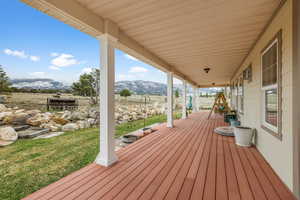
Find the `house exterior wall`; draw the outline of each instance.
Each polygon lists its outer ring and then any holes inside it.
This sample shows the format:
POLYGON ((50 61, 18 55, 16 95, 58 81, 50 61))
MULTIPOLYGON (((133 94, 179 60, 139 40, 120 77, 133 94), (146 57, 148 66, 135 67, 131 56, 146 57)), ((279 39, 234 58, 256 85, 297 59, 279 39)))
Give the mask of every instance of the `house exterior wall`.
POLYGON ((293 7, 292 0, 287 0, 278 12, 243 63, 231 82, 235 82, 245 68, 252 64, 252 81, 248 83, 248 81, 244 81, 244 113, 239 115, 242 125, 253 127, 257 130, 256 144, 258 149, 283 181, 292 191, 294 190, 293 165, 293 105, 293 89, 292 85, 293 75, 292 76, 293 68, 293 14, 292 16, 293 7), (281 140, 267 132, 261 128, 263 112, 263 106, 261 84, 261 52, 281 29, 282 31, 282 138, 281 140))

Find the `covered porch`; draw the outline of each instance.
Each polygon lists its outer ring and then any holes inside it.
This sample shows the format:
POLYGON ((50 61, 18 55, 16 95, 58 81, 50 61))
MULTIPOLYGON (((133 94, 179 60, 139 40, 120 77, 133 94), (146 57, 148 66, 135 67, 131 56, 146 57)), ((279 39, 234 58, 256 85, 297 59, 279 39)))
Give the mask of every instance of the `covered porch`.
POLYGON ((218 115, 213 115, 211 119, 207 120, 208 112, 193 113, 187 120, 176 120, 174 129, 169 129, 163 124, 153 133, 117 152, 120 161, 109 167, 103 167, 93 163, 42 189, 25 198, 27 200, 44 199, 58 200, 81 199, 145 199, 209 199, 236 200, 240 199, 279 200, 294 200, 294 196, 282 182, 255 147, 247 148, 238 147, 234 142, 234 138, 221 136, 213 132, 215 127, 224 125, 223 119, 218 115))
POLYGON ((101 47, 100 54, 101 67, 100 84, 100 147, 98 156, 94 163, 31 195, 27 199, 152 199, 291 199, 295 199, 287 187, 299 197, 299 152, 300 108, 297 104, 300 99, 299 91, 300 81, 300 36, 300 5, 298 0, 262 0, 242 1, 238 0, 226 1, 222 0, 204 1, 175 1, 171 0, 155 1, 124 0, 120 1, 74 0, 21 0, 29 5, 74 27, 98 39, 101 47), (157 133, 150 135, 119 152, 115 152, 114 141, 115 132, 114 109, 115 49, 120 49, 128 54, 165 72, 167 76, 167 124, 161 127, 157 133), (196 99, 199 87, 231 86, 231 107, 237 111, 242 124, 257 129, 257 146, 246 149, 235 146, 233 138, 226 138, 212 133, 215 127, 224 124, 219 116, 207 121, 207 113, 197 113, 198 109, 196 99), (173 122, 173 76, 183 81, 183 120, 173 122), (186 119, 186 93, 187 83, 194 88, 193 115, 186 119), (276 120, 272 123, 267 116, 271 113, 276 120))

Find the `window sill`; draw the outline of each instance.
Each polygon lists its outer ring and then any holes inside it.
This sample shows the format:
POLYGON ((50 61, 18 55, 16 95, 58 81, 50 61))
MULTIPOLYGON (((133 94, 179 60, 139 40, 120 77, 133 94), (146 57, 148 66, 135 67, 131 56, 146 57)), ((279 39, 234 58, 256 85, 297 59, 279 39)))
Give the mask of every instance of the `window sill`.
POLYGON ((267 132, 281 141, 282 141, 282 134, 274 131, 267 127, 263 125, 261 125, 261 128, 267 132))

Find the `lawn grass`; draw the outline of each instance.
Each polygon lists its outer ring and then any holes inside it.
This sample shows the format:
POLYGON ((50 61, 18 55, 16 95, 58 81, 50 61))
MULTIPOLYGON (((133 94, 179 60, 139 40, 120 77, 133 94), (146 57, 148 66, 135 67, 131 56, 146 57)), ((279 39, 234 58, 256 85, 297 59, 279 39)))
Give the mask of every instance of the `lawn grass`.
MULTIPOLYGON (((37 190, 58 180, 74 171, 79 169, 94 161, 95 158, 99 150, 99 129, 94 128, 70 132, 61 135, 53 138, 32 140, 19 140, 15 143, 5 148, 0 148, 0 200, 16 200, 26 196, 37 190)), ((120 136, 138 129, 142 128, 144 124, 142 119, 137 121, 130 122, 119 125, 116 128, 116 137, 120 136)), ((167 121, 165 115, 158 115, 148 118, 146 121, 146 125, 167 121)), ((175 118, 179 118, 180 114, 176 114, 175 118)))

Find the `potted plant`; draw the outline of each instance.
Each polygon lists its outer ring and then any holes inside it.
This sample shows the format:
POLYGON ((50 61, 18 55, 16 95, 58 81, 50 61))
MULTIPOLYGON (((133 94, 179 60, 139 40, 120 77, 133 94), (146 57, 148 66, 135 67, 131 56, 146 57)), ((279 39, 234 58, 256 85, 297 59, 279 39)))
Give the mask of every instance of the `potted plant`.
POLYGON ((240 121, 239 121, 236 119, 230 119, 230 123, 231 127, 236 127, 241 125, 240 121))
POLYGON ((248 127, 241 126, 237 126, 235 127, 234 128, 234 132, 236 144, 240 146, 249 147, 251 146, 253 135, 253 129, 248 127))

